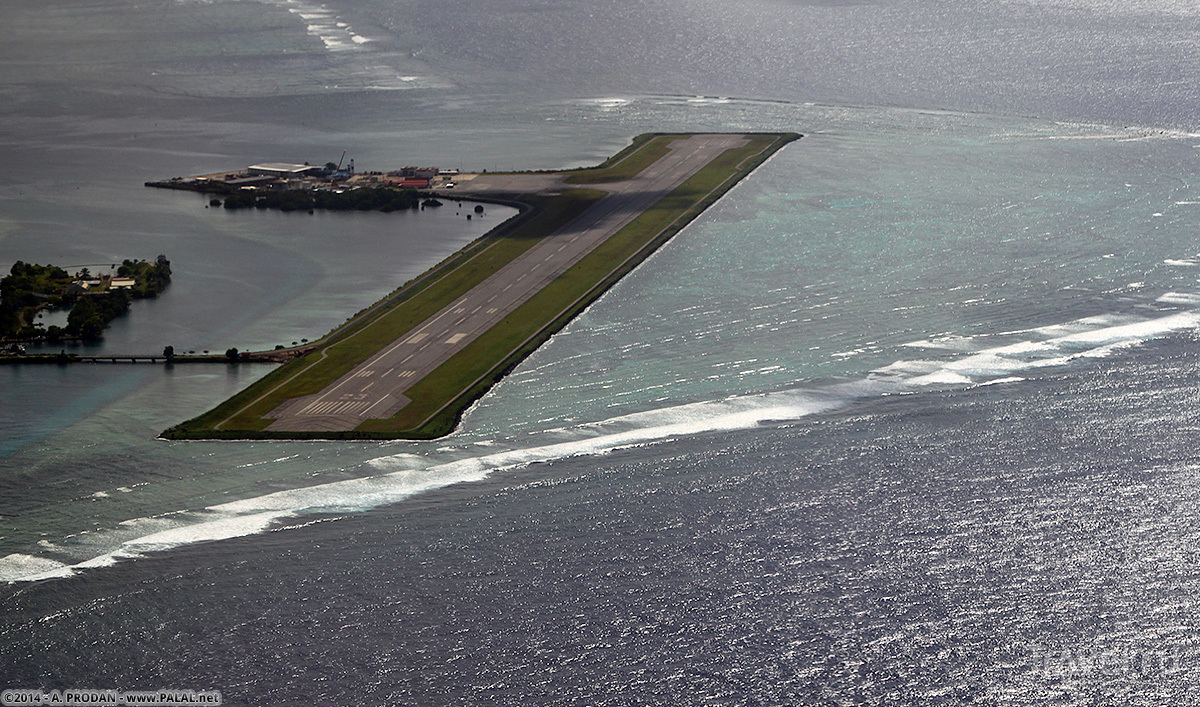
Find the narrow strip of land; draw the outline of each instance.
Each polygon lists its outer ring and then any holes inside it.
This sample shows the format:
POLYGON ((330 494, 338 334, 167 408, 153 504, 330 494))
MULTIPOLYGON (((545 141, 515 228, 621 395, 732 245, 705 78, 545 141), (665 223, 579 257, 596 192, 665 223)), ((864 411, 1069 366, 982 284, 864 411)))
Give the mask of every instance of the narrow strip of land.
POLYGON ((413 332, 407 334, 315 395, 286 402, 268 415, 275 421, 266 428, 271 431, 352 430, 366 419, 390 417, 410 402, 404 392, 467 346, 609 237, 724 151, 745 145, 745 137, 730 135, 697 135, 673 142, 669 153, 634 177, 611 186, 609 193, 585 212, 434 315, 413 332))
POLYGON ((687 134, 645 138, 606 171, 463 176, 455 193, 467 198, 498 198, 538 205, 524 223, 513 228, 498 241, 443 269, 394 310, 371 312, 372 319, 352 333, 287 366, 287 375, 274 375, 210 413, 164 433, 170 437, 331 437, 424 437, 448 432, 461 410, 501 374, 645 256, 795 135, 687 134), (570 186, 581 182, 593 189, 585 192, 570 186))

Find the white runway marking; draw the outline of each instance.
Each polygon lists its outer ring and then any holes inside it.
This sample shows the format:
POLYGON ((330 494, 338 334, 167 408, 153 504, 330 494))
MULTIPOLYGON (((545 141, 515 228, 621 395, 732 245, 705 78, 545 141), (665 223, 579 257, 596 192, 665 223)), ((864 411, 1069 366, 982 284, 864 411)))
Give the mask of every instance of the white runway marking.
POLYGON ((352 414, 360 411, 366 407, 367 403, 363 401, 317 401, 305 407, 300 414, 315 415, 327 415, 352 414))
MULTIPOLYGON (((299 411, 288 416, 327 416, 331 424, 346 425, 348 417, 364 419, 393 412, 410 402, 400 394, 461 348, 456 345, 486 332, 497 320, 496 313, 508 316, 549 282, 610 237, 639 212, 643 212, 654 202, 653 195, 667 188, 665 176, 677 181, 688 177, 680 168, 692 166, 705 151, 689 146, 689 152, 684 152, 681 145, 672 147, 670 155, 659 164, 652 165, 624 190, 619 189, 564 228, 557 243, 547 242, 515 260, 489 279, 489 284, 462 295, 439 312, 360 366, 367 370, 359 370, 333 384, 299 411), (422 352, 422 361, 413 363, 417 369, 404 369, 418 351, 422 352), (404 352, 402 346, 411 346, 410 354, 397 363, 394 357, 404 352), (385 383, 376 394, 367 393, 380 379, 385 383), (395 364, 384 373, 382 367, 389 362, 395 364), (350 382, 351 378, 363 378, 357 383, 350 382), (516 285, 517 293, 507 294, 516 285), (680 171, 672 177, 671 170, 680 171)), ((709 149, 717 156, 726 148, 708 138, 709 149)), ((280 429, 286 429, 284 420, 280 420, 280 429)))

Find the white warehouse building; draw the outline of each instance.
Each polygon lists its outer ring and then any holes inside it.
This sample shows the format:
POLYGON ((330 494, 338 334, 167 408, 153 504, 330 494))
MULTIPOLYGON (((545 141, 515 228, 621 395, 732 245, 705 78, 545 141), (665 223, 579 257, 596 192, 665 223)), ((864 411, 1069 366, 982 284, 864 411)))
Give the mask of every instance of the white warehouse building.
POLYGON ((319 171, 321 168, 316 166, 281 163, 266 163, 262 164, 249 166, 247 170, 251 175, 270 176, 284 178, 296 178, 319 171))

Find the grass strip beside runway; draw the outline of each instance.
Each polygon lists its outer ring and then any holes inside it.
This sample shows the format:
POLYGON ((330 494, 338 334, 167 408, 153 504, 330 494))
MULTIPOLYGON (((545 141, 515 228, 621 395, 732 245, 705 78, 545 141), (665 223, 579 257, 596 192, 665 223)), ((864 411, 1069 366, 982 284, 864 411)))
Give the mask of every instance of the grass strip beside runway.
POLYGON ((355 430, 366 437, 428 439, 451 433, 465 408, 620 279, 725 193, 728 189, 794 136, 754 135, 745 147, 727 151, 639 216, 505 318, 406 392, 413 401, 392 418, 366 421, 355 430))
MULTIPOLYGON (((799 137, 794 134, 751 134, 745 146, 725 151, 509 314, 405 392, 411 402, 389 419, 369 419, 350 431, 267 431, 272 419, 263 417, 290 399, 315 394, 416 327, 598 200, 602 192, 572 188, 560 195, 511 195, 533 209, 509 222, 502 233, 486 236, 355 318, 322 340, 319 348, 303 358, 289 362, 213 410, 164 432, 171 439, 429 439, 450 433, 464 410, 518 363, 783 145, 799 137)), ((634 175, 668 152, 667 144, 683 135, 641 135, 635 144, 597 168, 573 172, 569 182, 585 174, 584 183, 598 184, 634 175)))
POLYGON ((636 138, 633 144, 597 167, 569 172, 564 180, 567 184, 578 185, 595 185, 625 180, 634 177, 646 167, 667 154, 671 142, 686 137, 686 135, 644 135, 636 138))
POLYGON ((525 195, 521 199, 532 211, 513 218, 517 223, 506 223, 375 305, 359 314, 321 340, 312 354, 290 361, 210 411, 162 433, 167 439, 221 439, 307 437, 300 433, 269 433, 264 430, 273 420, 263 417, 291 398, 315 394, 455 300, 579 214, 604 194, 593 190, 574 189, 555 196, 525 195))

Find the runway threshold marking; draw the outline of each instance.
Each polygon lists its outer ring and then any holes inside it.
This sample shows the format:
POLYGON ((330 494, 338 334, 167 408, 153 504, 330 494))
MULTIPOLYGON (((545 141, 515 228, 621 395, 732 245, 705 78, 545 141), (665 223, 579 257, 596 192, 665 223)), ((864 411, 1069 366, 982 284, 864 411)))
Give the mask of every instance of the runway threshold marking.
POLYGON ((316 401, 303 409, 300 414, 315 415, 348 414, 352 414, 358 412, 368 405, 366 401, 316 401))
MULTIPOLYGON (((356 396, 358 401, 334 402, 328 402, 328 395, 322 400, 314 401, 298 414, 344 414, 349 411, 356 411, 369 404, 361 399, 367 396, 361 392, 356 396)), ((429 338, 437 339, 439 332, 429 332, 428 327, 447 314, 458 314, 464 312, 469 304, 453 309, 453 313, 447 311, 427 323, 424 332, 413 335, 396 343, 384 353, 389 353, 397 348, 402 344, 415 344, 429 338)), ((527 273, 519 275, 514 282, 509 282, 502 290, 508 291, 514 284, 518 284, 525 279, 526 274, 531 274, 543 264, 552 260, 555 255, 549 255, 540 263, 532 265, 527 273)), ((615 205, 603 212, 593 214, 595 221, 595 225, 609 217, 617 209, 615 205)), ((455 344, 467 337, 470 333, 456 333, 445 340, 444 344, 455 344)), ((368 414, 379 405, 388 401, 396 402, 390 395, 386 395, 369 406, 367 412, 361 414, 368 414)), ((642 172, 644 177, 652 176, 649 170, 654 170, 653 174, 657 179, 657 172, 665 169, 664 163, 652 165, 647 172, 642 172)), ((580 237, 574 237, 570 242, 562 244, 558 247, 556 252, 566 249, 569 244, 578 241, 580 237)), ((416 370, 406 370, 399 374, 402 379, 416 374, 416 370)), ((371 375, 375 371, 363 371, 350 377, 367 376, 371 375)), ((493 307, 486 310, 489 315, 498 312, 497 308, 493 307)), ((470 313, 475 315, 483 306, 476 306, 470 313)), ((493 295, 486 301, 489 303, 496 299, 497 295, 493 295)), ((364 391, 373 386, 373 381, 361 390, 364 391)), ((534 276, 533 280, 540 282, 545 279, 534 276)), ((696 148, 691 151, 699 155, 700 148, 696 148)), ((405 363, 414 356, 410 355, 404 359, 405 363)), ((460 317, 455 325, 467 318, 460 317)), ((389 369, 388 374, 396 369, 389 369)), ((350 396, 342 395, 343 399, 350 396)))

